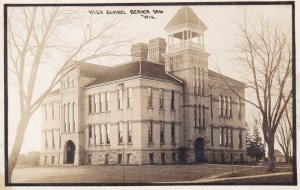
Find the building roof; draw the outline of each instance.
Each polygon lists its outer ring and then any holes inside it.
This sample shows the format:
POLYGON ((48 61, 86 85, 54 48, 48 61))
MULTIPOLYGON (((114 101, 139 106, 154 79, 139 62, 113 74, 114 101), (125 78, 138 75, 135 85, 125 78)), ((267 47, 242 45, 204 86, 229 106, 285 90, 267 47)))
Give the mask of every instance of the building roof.
POLYGON ((94 76, 99 76, 106 72, 110 67, 105 66, 101 65, 94 64, 82 62, 82 63, 79 64, 79 67, 81 74, 85 75, 94 76))
POLYGON ((246 85, 244 83, 229 77, 216 72, 211 70, 208 70, 208 78, 211 79, 211 78, 214 79, 230 83, 233 83, 244 86, 246 85))
POLYGON ((194 27, 206 30, 207 28, 207 27, 199 18, 194 12, 192 9, 187 6, 183 6, 185 7, 180 8, 175 15, 167 25, 165 28, 166 30, 173 27, 180 25, 183 25, 188 24, 194 26, 194 27))
POLYGON ((112 67, 104 73, 104 74, 94 81, 88 84, 86 87, 104 83, 123 79, 136 76, 142 76, 147 77, 154 78, 171 82, 179 83, 180 85, 180 81, 169 75, 165 72, 165 68, 164 65, 159 65, 161 64, 154 63, 147 61, 138 61, 129 63, 125 64, 122 64, 118 66, 114 67, 112 67))

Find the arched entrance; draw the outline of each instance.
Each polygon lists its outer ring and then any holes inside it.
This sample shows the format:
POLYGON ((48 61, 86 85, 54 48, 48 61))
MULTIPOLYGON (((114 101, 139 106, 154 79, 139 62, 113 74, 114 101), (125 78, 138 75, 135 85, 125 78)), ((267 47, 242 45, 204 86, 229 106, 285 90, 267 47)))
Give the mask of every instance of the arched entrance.
POLYGON ((197 138, 194 144, 195 157, 195 161, 197 162, 201 162, 205 161, 205 157, 204 153, 205 149, 205 140, 202 138, 197 138))
POLYGON ((65 151, 66 160, 65 160, 67 164, 74 164, 75 148, 75 144, 70 140, 66 142, 65 151))

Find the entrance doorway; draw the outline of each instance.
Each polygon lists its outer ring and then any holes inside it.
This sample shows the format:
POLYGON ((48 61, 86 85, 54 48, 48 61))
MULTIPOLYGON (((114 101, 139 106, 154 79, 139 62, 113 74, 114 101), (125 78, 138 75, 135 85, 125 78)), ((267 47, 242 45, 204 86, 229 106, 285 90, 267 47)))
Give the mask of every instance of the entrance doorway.
POLYGON ((75 148, 75 144, 71 141, 67 141, 65 150, 66 162, 68 164, 74 164, 75 148))
POLYGON ((201 162, 205 161, 205 157, 204 153, 205 149, 205 140, 202 138, 197 138, 194 145, 195 157, 196 162, 201 162))

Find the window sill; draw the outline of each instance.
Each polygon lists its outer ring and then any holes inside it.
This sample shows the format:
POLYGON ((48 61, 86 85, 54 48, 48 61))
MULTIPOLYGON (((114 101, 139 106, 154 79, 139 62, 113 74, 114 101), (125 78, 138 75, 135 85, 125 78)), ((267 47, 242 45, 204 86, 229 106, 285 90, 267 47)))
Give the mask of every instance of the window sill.
POLYGON ((133 145, 133 143, 132 142, 128 142, 127 145, 133 145))
POLYGON ((164 111, 164 108, 159 108, 160 111, 164 111))
POLYGON ((152 107, 148 107, 148 109, 155 109, 152 107))
POLYGON ((175 112, 175 109, 172 109, 169 111, 174 112, 175 112))

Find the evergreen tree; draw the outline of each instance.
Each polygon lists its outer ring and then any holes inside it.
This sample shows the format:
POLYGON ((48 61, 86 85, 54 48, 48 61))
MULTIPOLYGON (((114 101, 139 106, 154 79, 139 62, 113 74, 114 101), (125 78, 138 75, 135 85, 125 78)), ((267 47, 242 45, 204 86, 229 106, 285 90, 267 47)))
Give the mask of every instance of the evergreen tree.
POLYGON ((256 159, 256 161, 258 161, 263 158, 265 154, 264 145, 258 129, 258 123, 256 119, 254 123, 252 126, 252 135, 250 135, 250 129, 248 126, 247 133, 247 139, 246 137, 247 143, 247 151, 249 156, 257 158, 256 159))

